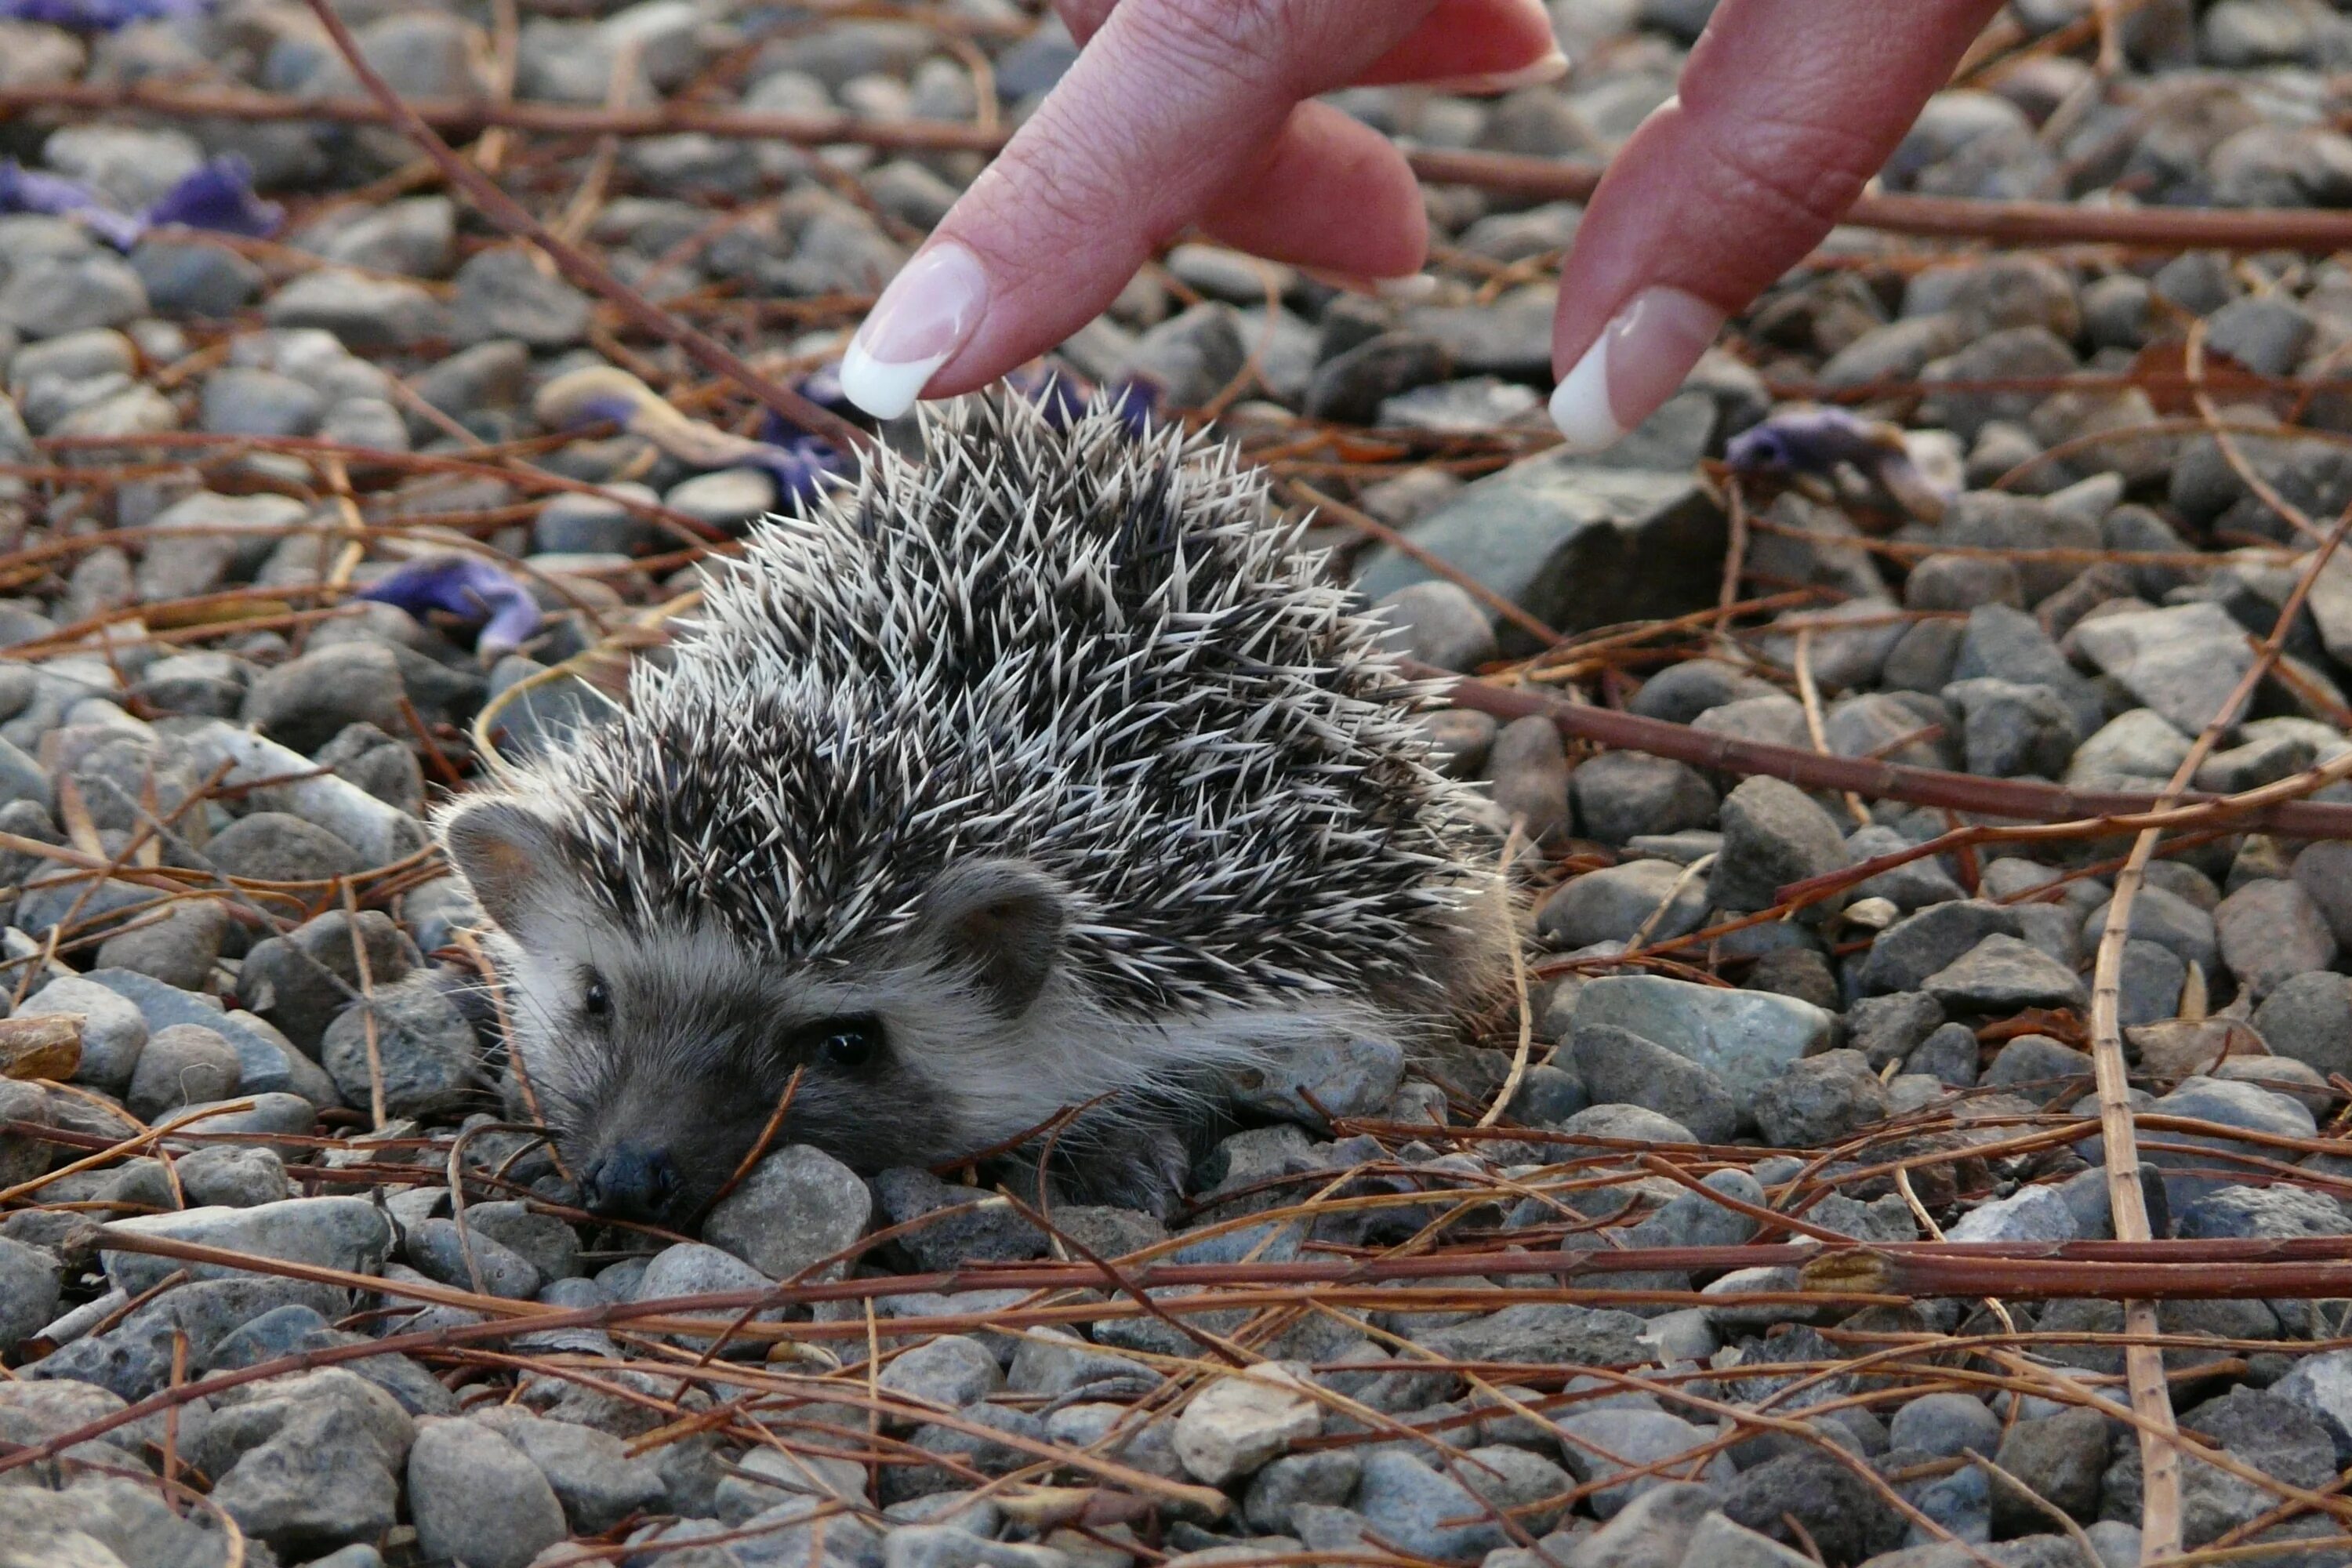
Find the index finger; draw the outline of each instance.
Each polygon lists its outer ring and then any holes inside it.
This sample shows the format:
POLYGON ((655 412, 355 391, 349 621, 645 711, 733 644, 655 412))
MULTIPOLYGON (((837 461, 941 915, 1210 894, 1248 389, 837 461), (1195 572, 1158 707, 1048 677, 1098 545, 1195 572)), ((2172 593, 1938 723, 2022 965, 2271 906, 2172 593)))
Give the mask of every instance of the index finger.
POLYGON ((1724 0, 1685 63, 1677 93, 1638 129, 1614 159, 1581 218, 1563 274, 1554 331, 1554 418, 1573 446, 1602 447, 1645 417, 1672 394, 1727 318, 1817 246, 1890 153, 2002 0, 1724 0))
MULTIPOLYGON (((1059 342, 1102 310, 1162 242, 1205 212, 1220 193, 1265 166, 1296 104, 1348 80, 1415 27, 1434 0, 1122 0, 1052 93, 940 224, 929 241, 885 291, 844 357, 843 390, 867 411, 892 416, 928 389, 936 396, 977 386, 1059 342)), ((1418 223, 1419 196, 1401 153, 1350 162, 1351 190, 1339 192, 1374 230, 1407 210, 1418 223)))

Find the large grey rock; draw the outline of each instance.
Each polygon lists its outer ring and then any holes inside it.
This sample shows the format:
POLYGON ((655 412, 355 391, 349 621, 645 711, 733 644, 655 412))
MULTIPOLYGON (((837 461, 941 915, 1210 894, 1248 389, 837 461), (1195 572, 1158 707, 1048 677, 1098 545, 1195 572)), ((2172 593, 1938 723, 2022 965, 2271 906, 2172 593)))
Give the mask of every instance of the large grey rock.
POLYGON ((1801 1058, 1827 1043, 1836 1025, 1832 1014, 1797 998, 1693 984, 1653 975, 1610 975, 1588 983, 1578 994, 1570 1022, 1571 1034, 1596 1026, 1620 1028, 1662 1046, 1711 1071, 1744 1104, 1801 1058))
POLYGON ((392 1243, 391 1225, 381 1211, 366 1200, 348 1195, 295 1199, 247 1208, 209 1207, 118 1220, 101 1227, 100 1260, 112 1284, 136 1295, 183 1267, 198 1279, 226 1278, 237 1272, 225 1264, 181 1262, 158 1256, 105 1248, 103 1237, 110 1235, 156 1237, 265 1258, 326 1266, 361 1273, 379 1272, 392 1243))
MULTIPOLYGON (((1626 620, 1680 614, 1713 603, 1727 533, 1721 505, 1706 483, 1687 474, 1607 468, 1557 451, 1522 461, 1475 484, 1406 531, 1412 543, 1466 573, 1559 630, 1574 631, 1626 620)), ((1369 558, 1358 577, 1358 589, 1376 600, 1434 574, 1401 552, 1382 548, 1369 558)), ((1496 629, 1505 654, 1529 651, 1532 639, 1507 624, 1496 629)))
POLYGON ((1623 1504, 1605 1524, 1570 1547, 1566 1568, 1677 1568, 1686 1558, 1690 1542, 1704 1518, 1714 1511, 1721 1495, 1717 1488, 1691 1480, 1664 1481, 1623 1504))

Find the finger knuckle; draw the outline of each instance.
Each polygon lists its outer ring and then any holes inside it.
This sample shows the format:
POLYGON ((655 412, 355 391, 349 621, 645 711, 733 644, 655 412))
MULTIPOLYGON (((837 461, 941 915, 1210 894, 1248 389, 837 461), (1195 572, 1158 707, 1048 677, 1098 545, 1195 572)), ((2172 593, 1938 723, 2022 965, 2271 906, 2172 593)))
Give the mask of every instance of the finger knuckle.
POLYGON ((1293 0, 1160 0, 1160 4, 1135 8, 1133 23, 1146 49, 1171 68, 1213 85, 1234 80, 1258 85, 1291 77, 1302 44, 1303 7, 1293 0))

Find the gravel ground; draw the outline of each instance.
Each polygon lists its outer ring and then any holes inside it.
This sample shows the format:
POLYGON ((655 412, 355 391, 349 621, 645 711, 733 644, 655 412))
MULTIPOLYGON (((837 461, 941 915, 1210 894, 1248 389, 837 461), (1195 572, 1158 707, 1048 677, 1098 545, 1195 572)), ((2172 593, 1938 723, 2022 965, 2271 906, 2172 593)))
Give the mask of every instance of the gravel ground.
MULTIPOLYGON (((2351 798, 2352 566, 2311 567, 2352 497, 2352 271, 2296 253, 1989 248, 1845 230, 1737 322, 1681 395, 1602 458, 1548 449, 1549 279, 1578 206, 1433 184, 1434 294, 1382 305, 1203 244, 1179 244, 1061 352, 1062 370, 1214 424, 1265 462, 1417 658, 1677 726, 1659 755, 1570 742, 1549 718, 1433 711, 1440 754, 1523 830, 1533 945, 1525 1008, 1425 1062, 1364 1040, 1254 1087, 1175 1213, 1031 1205, 1015 1172, 854 1172, 809 1147, 774 1152, 687 1239, 588 1222, 505 1055, 466 891, 426 850, 421 815, 479 769, 593 722, 702 556, 834 459, 547 269, 452 197, 392 131, 302 117, 297 97, 351 99, 354 78, 299 5, 227 0, 159 20, 0 21, 0 153, 79 184, 96 216, 0 215, 0 1568, 256 1563, 1066 1568, 1298 1561, 1570 1568, 2104 1568, 2139 1561, 2144 1489, 2115 1290, 1924 1249, 1800 1274, 1844 1243, 2112 1241, 2090 1047, 2093 963, 2128 840, 2097 823, 1903 853, 2026 794, 2068 819, 2066 791, 2158 794, 2193 754, 2196 790, 2351 798), (1970 779, 1949 810, 1766 778, 1730 742, 1910 765, 1970 779), (72 86, 280 94, 274 114, 95 113, 72 86), (228 233, 151 224, 249 175, 282 215, 229 202, 228 233)), ((861 21, 675 0, 530 14, 373 0, 342 12, 398 90, 422 100, 862 115, 880 145, 492 132, 470 154, 619 276, 816 399, 862 306, 1072 57, 1066 37, 1000 0, 861 21)), ((2308 1568, 2352 1562, 2352 1361, 2340 1269, 2210 1300, 2229 1259, 2336 1258, 2352 1228, 2352 847, 2206 816, 2165 839, 2128 908, 2118 1010, 2141 1141, 2171 1405, 2184 1431, 2182 1537, 2308 1568)), ((2314 0, 2018 1, 1885 171, 1885 193, 2125 208, 2352 206, 2352 21, 2314 0)), ((1492 102, 1386 89, 1339 99, 1417 147, 1597 161, 1668 93, 1706 0, 1554 0, 1573 75, 1492 102)))

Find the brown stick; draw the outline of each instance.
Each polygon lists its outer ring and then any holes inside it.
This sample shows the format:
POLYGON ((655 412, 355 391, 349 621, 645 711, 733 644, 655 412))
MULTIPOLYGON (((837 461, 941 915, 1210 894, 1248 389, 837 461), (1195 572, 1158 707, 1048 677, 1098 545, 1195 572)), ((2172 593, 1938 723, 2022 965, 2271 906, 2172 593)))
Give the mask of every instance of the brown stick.
MULTIPOLYGON (((1508 720, 1534 715, 1551 719, 1568 738, 1664 757, 1726 773, 1777 777, 1806 788, 1839 791, 2023 822, 2111 820, 2116 833, 2134 831, 2163 809, 2158 795, 2072 790, 2063 786, 1996 779, 1874 760, 1819 755, 1809 751, 1705 732, 1685 726, 1576 702, 1533 689, 1506 687, 1408 661, 1407 673, 1415 679, 1451 683, 1441 694, 1447 702, 1508 720)), ((2304 837, 2352 837, 2352 806, 2290 799, 2241 799, 2225 809, 2232 825, 2304 837)), ((2178 797, 2181 808, 2220 805, 2223 798, 2191 791, 2178 797)))
MULTIPOLYGON (((404 114, 366 99, 309 99, 238 89, 172 87, 144 81, 121 84, 58 83, 0 89, 0 115, 47 109, 123 110, 253 121, 322 121, 346 124, 416 125, 464 139, 497 127, 558 135, 644 137, 692 132, 720 138, 915 150, 1000 151, 1009 132, 955 122, 872 119, 854 115, 756 112, 677 101, 636 108, 591 108, 543 103, 419 100, 404 114)), ((2352 247, 2352 212, 2311 209, 2091 208, 2053 202, 2002 202, 1895 195, 1860 197, 1842 222, 1893 234, 2025 246, 2108 244, 2149 249, 2298 250, 2326 252, 2352 247)), ((1421 179, 1545 199, 1588 200, 1605 172, 1605 164, 1499 153, 1419 149, 1406 154, 1421 179)))

